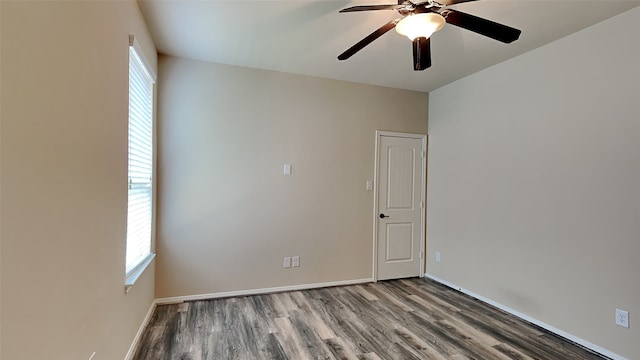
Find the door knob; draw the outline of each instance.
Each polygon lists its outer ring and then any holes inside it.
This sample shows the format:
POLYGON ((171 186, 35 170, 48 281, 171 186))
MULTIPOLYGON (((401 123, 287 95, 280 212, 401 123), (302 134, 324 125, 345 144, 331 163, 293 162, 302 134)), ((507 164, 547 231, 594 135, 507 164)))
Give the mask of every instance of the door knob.
POLYGON ((382 213, 378 216, 382 219, 384 218, 388 218, 390 216, 386 216, 386 215, 382 213))

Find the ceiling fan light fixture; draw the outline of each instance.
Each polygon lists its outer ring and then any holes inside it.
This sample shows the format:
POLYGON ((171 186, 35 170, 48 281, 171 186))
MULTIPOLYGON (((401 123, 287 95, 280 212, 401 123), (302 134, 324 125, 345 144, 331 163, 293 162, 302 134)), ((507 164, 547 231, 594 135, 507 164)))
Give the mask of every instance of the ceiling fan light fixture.
POLYGON ((429 38, 434 33, 439 30, 444 26, 446 21, 442 15, 431 12, 429 13, 421 13, 407 16, 401 20, 396 26, 396 31, 400 34, 406 36, 412 41, 419 37, 429 38))

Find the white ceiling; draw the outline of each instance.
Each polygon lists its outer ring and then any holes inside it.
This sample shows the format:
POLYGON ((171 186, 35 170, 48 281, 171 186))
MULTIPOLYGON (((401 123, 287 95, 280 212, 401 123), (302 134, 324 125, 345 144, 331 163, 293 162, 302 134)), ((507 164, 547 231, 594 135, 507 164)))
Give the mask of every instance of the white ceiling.
MULTIPOLYGON (((596 1, 574 0, 485 0, 454 5, 450 7, 523 30, 520 39, 511 44, 505 44, 448 24, 432 37, 432 67, 422 72, 412 71, 411 41, 392 30, 346 61, 338 61, 336 56, 382 25, 400 15, 395 11, 374 11, 338 14, 339 9, 355 5, 378 4, 393 4, 395 0, 197 0, 137 0, 140 6, 159 53, 193 59, 240 66, 314 76, 396 88, 428 92, 463 77, 558 39, 640 5, 640 0, 604 0, 596 1)), ((594 43, 594 57, 599 48, 594 43)))

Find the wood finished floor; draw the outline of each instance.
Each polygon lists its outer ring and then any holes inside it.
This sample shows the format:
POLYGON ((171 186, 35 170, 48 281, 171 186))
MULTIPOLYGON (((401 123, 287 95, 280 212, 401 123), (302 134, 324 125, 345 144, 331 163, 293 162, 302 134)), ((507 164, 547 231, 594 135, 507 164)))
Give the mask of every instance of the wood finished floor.
POLYGON ((472 298, 427 279, 404 279, 368 284, 242 297, 189 302, 158 306, 140 341, 133 360, 278 359, 345 359, 349 360, 426 359, 605 359, 599 356, 472 298))

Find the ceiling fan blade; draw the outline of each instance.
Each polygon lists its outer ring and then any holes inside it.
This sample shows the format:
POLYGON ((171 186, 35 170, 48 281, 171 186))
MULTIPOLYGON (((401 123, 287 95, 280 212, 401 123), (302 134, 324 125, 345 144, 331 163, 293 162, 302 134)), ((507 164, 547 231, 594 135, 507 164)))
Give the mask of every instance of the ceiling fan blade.
POLYGON ((521 30, 517 29, 469 14, 453 10, 446 10, 441 13, 445 18, 447 23, 466 29, 505 43, 510 43, 518 39, 521 33, 521 30))
POLYGON ((389 4, 391 5, 373 5, 355 6, 343 9, 339 11, 339 13, 352 12, 364 11, 385 10, 394 10, 406 7, 403 5, 389 4))
POLYGON ((476 1, 478 0, 437 0, 437 2, 443 5, 448 6, 466 2, 476 1))
POLYGON ((338 56, 338 60, 346 60, 366 46, 390 30, 393 29, 400 20, 400 17, 387 23, 373 32, 369 35, 354 45, 338 56))
POLYGON ((412 44, 413 46, 413 63, 415 71, 422 71, 432 66, 431 59, 430 38, 420 37, 414 39, 412 44))

